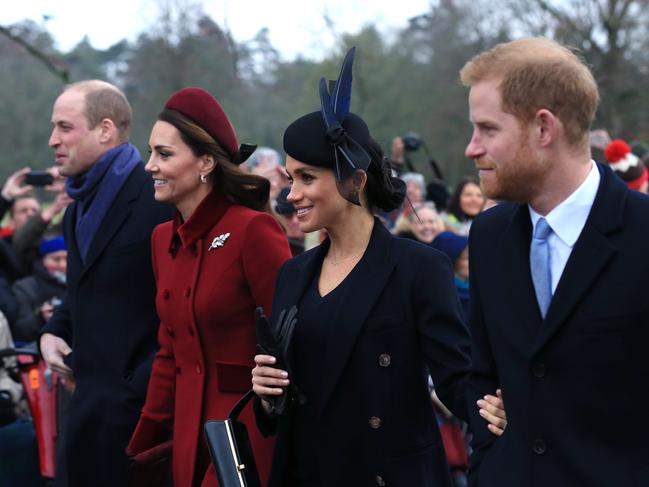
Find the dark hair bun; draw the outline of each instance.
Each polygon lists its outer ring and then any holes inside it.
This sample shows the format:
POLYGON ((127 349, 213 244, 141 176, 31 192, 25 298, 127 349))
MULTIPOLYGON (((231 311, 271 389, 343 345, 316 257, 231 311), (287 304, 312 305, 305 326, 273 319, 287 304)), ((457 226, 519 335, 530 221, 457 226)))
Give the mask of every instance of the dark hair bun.
POLYGON ((406 185, 404 181, 397 177, 392 176, 392 169, 389 160, 385 157, 378 143, 370 138, 368 142, 368 147, 372 160, 368 168, 367 174, 368 178, 367 182, 366 191, 368 202, 371 207, 377 207, 389 212, 400 207, 405 199, 406 195, 406 185))

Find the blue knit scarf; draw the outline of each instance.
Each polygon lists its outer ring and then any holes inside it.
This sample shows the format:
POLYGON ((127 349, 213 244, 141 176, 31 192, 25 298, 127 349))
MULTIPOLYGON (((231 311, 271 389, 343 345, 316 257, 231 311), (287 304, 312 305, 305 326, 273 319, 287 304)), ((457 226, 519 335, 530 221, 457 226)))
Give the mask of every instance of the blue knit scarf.
POLYGON ((85 262, 90 245, 112 203, 133 170, 141 161, 140 154, 135 146, 125 143, 111 149, 104 153, 86 173, 66 179, 66 191, 71 198, 77 201, 75 235, 81 258, 85 262))

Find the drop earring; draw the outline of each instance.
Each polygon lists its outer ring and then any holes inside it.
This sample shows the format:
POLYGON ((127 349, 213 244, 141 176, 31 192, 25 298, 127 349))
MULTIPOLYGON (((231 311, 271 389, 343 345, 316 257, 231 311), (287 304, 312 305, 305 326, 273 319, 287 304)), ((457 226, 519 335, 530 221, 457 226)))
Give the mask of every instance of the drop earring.
POLYGON ((207 183, 207 179, 206 175, 202 174, 200 174, 200 179, 201 183, 205 184, 207 183))

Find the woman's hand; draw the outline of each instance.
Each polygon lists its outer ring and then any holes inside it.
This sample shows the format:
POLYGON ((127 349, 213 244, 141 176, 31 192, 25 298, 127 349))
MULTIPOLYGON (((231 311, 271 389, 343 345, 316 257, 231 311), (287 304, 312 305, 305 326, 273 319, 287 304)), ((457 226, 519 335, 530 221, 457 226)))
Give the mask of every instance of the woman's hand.
POLYGON ((496 396, 487 395, 482 399, 477 401, 477 404, 480 409, 479 414, 489 423, 487 426, 490 431, 497 436, 501 436, 504 432, 507 425, 507 419, 501 389, 497 389, 496 396))
POLYGON ((253 390, 262 400, 263 407, 267 411, 271 410, 268 402, 264 400, 264 396, 277 396, 284 393, 284 389, 289 383, 287 372, 272 366, 276 363, 275 357, 267 355, 256 355, 254 359, 256 364, 255 368, 252 371, 252 378, 253 390))

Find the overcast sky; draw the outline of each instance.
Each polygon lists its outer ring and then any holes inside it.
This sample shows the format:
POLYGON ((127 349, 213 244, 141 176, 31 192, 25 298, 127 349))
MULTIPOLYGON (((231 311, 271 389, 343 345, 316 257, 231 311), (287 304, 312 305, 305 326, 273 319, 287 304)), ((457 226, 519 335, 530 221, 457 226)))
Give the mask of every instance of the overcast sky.
MULTIPOLYGON (((263 27, 269 27, 272 45, 278 49, 284 59, 291 60, 298 54, 311 58, 322 56, 334 43, 334 37, 325 24, 324 13, 334 22, 336 32, 357 32, 366 23, 374 23, 384 32, 388 33, 405 26, 409 18, 429 11, 432 0, 202 0, 180 0, 185 2, 202 3, 204 11, 222 26, 226 23, 236 40, 240 42, 250 39, 263 27)), ((104 49, 124 38, 134 41, 138 34, 152 27, 157 17, 157 5, 171 0, 109 0, 100 2, 95 0, 2 0, 0 11, 0 24, 5 26, 27 18, 45 26, 54 37, 60 50, 67 51, 87 35, 95 48, 104 49)))

